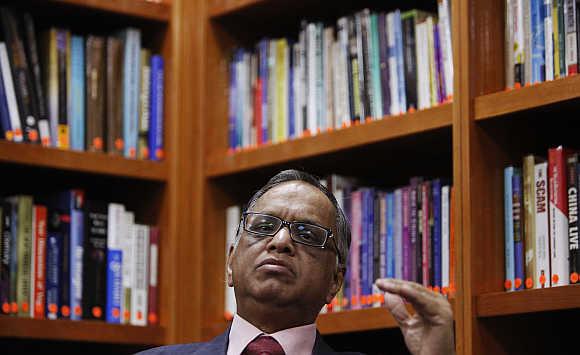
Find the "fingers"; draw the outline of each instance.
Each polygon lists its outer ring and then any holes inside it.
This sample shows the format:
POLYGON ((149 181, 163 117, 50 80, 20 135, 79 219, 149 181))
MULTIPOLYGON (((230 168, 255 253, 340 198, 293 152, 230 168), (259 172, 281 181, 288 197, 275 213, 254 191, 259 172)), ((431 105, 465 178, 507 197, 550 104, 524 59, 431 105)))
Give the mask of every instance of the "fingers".
POLYGON ((376 281, 377 287, 383 291, 400 296, 412 304, 416 311, 422 315, 430 319, 440 317, 445 321, 452 320, 452 312, 448 301, 440 294, 433 292, 422 286, 413 282, 395 279, 380 279, 376 281))
POLYGON ((411 316, 405 306, 403 299, 399 296, 395 294, 389 292, 385 292, 384 296, 385 302, 385 306, 390 312, 400 326, 404 325, 406 320, 410 318, 411 316))

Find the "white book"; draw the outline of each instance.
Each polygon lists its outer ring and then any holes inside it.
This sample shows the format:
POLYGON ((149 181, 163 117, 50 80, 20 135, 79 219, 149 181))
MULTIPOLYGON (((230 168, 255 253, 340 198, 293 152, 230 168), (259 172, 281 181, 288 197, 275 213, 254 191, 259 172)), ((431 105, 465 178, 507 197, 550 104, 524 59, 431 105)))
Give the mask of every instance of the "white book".
POLYGON ((431 99, 430 100, 429 79, 430 81, 429 72, 428 47, 427 28, 427 22, 423 20, 423 22, 416 24, 415 30, 416 38, 417 68, 417 79, 418 101, 418 109, 424 109, 429 108, 431 99))
POLYGON ((394 201, 394 226, 393 230, 394 234, 394 247, 395 269, 395 279, 403 279, 402 267, 403 263, 402 242, 402 210, 403 206, 402 201, 402 194, 403 190, 400 188, 395 190, 394 201))
POLYGON ((350 109, 350 105, 348 77, 348 62, 349 58, 348 47, 348 22, 347 18, 343 17, 337 21, 337 53, 335 54, 338 58, 338 63, 337 72, 339 73, 338 92, 338 97, 340 108, 340 112, 337 123, 337 127, 346 126, 350 125, 351 116, 350 109))
POLYGON ((148 285, 149 241, 149 227, 145 225, 135 224, 134 227, 135 233, 133 241, 133 277, 131 297, 131 325, 146 326, 148 313, 148 285))
MULTIPOLYGON (((241 213, 240 206, 235 205, 227 208, 226 211, 226 251, 225 249, 226 261, 229 254, 230 247, 234 245, 235 241, 236 233, 240 224, 241 213)), ((236 312, 236 304, 234 288, 229 286, 226 280, 225 287, 225 309, 224 314, 227 319, 231 319, 236 312)), ((227 280, 227 275, 224 275, 225 279, 227 280)))
POLYGON ((428 16, 426 21, 427 43, 428 58, 429 78, 429 96, 430 98, 428 107, 432 107, 438 104, 438 98, 436 78, 436 74, 437 70, 435 66, 436 61, 435 60, 434 33, 433 28, 437 25, 436 20, 434 20, 432 16, 428 16))
POLYGON ((311 134, 315 134, 318 127, 317 121, 318 123, 317 112, 318 112, 316 96, 317 91, 316 84, 317 71, 316 54, 316 25, 310 22, 307 26, 306 40, 307 46, 306 57, 307 55, 307 101, 307 118, 308 126, 307 128, 311 134))
POLYGON ((134 254, 132 249, 134 244, 134 213, 126 211, 124 214, 124 233, 122 237, 122 248, 123 252, 122 269, 122 287, 121 314, 121 324, 129 324, 131 319, 131 296, 133 280, 133 270, 134 266, 133 257, 134 254))
POLYGON ((334 108, 334 101, 335 81, 333 75, 334 69, 336 69, 336 65, 334 65, 334 53, 333 49, 334 39, 334 27, 326 27, 323 31, 323 79, 324 87, 323 94, 326 107, 324 112, 325 118, 325 125, 324 129, 333 128, 335 127, 336 114, 334 108))
POLYGON ((578 61, 577 44, 576 8, 576 4, 575 0, 565 0, 564 9, 564 18, 565 40, 565 53, 566 74, 573 74, 578 72, 577 65, 578 61))
POLYGON ((441 51, 443 63, 445 89, 447 96, 453 96, 453 57, 450 14, 449 0, 438 0, 439 27, 441 51))
POLYGON ((527 0, 513 0, 513 26, 513 53, 514 67, 518 66, 522 72, 524 65, 525 46, 524 29, 523 31, 524 23, 524 19, 523 2, 527 0))
POLYGON ((2 75, 10 120, 11 129, 13 136, 13 142, 22 142, 23 138, 20 115, 16 98, 12 73, 8 56, 6 44, 4 42, 0 42, 0 68, 2 75))
POLYGON ((544 10, 546 14, 544 19, 545 53, 545 81, 554 80, 554 72, 553 35, 552 0, 544 0, 544 10))
POLYGON ((548 190, 547 162, 544 162, 535 164, 534 171, 534 183, 533 187, 535 222, 535 233, 536 247, 535 251, 536 261, 536 274, 539 278, 534 281, 534 288, 539 288, 550 287, 550 255, 549 250, 550 246, 549 237, 549 218, 548 205, 549 207, 548 190))
POLYGON ((446 185, 441 188, 441 253, 442 259, 441 263, 442 271, 442 289, 444 290, 449 288, 450 278, 450 256, 449 254, 450 250, 450 241, 449 237, 450 233, 450 207, 449 203, 450 193, 450 185, 446 185))
POLYGON ((116 313, 117 312, 122 315, 121 310, 116 307, 123 304, 123 262, 126 257, 124 250, 124 239, 127 229, 126 224, 126 213, 125 208, 122 204, 114 203, 108 203, 108 210, 107 237, 107 280, 114 281, 107 284, 107 312, 112 312, 112 314, 106 314, 107 321, 114 322, 113 319, 118 321, 119 317, 116 313), (121 277, 119 280, 119 269, 121 277), (117 308, 116 311, 112 308, 117 308))
POLYGON ((294 136, 300 136, 301 130, 302 117, 301 92, 300 84, 302 75, 301 72, 301 44, 302 43, 298 42, 292 45, 293 65, 292 69, 293 79, 292 85, 293 103, 294 119, 293 126, 294 136))
MULTIPOLYGON (((550 158, 548 163, 549 189, 549 216, 550 238, 550 254, 551 276, 551 287, 569 285, 569 259, 568 218, 566 211, 568 206, 566 183, 566 164, 564 159, 562 172, 557 169, 557 163, 550 158), (562 190, 566 191, 564 201, 560 201, 560 193, 562 190), (565 175, 560 179, 559 173, 565 175)), ((552 151, 550 150, 549 154, 551 158, 552 151)))
POLYGON ((390 99, 391 104, 390 111, 390 115, 396 115, 403 111, 400 107, 399 103, 400 103, 399 95, 397 61, 395 37, 394 19, 395 13, 388 13, 387 15, 386 28, 387 33, 388 53, 389 79, 390 99))
POLYGON ((522 11, 523 13, 523 25, 524 51, 524 55, 523 59, 524 63, 523 67, 524 69, 524 74, 525 84, 532 84, 532 33, 533 31, 531 27, 531 5, 529 0, 527 0, 522 3, 523 7, 522 11))
POLYGON ((342 75, 343 75, 342 68, 340 46, 340 41, 334 41, 331 48, 332 54, 332 83, 333 81, 332 90, 333 109, 334 113, 333 123, 332 127, 336 129, 342 125, 343 117, 341 97, 341 93, 342 75))

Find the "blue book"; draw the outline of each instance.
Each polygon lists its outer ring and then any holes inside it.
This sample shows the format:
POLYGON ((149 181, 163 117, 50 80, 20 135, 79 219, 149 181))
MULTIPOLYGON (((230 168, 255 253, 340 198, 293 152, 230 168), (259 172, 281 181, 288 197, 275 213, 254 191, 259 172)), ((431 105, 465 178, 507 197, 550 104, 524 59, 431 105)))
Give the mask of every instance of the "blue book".
POLYGON ((268 115, 268 51, 268 39, 264 39, 259 42, 259 79, 261 82, 261 105, 262 109, 261 111, 262 115, 261 126, 257 129, 261 129, 261 137, 263 144, 269 140, 268 133, 268 124, 269 120, 268 115))
POLYGON ((432 239, 433 243, 432 248, 433 276, 433 287, 440 291, 442 287, 442 240, 441 209, 441 205, 442 201, 441 196, 441 179, 436 179, 432 181, 432 186, 433 226, 433 232, 432 239))
POLYGON ((70 133, 70 145, 71 149, 79 151, 85 150, 85 52, 84 38, 82 36, 74 35, 71 38, 71 96, 71 110, 70 133))
MULTIPOLYGON (((369 268, 368 262, 369 258, 369 245, 367 229, 367 220, 368 216, 367 205, 367 189, 363 188, 361 191, 361 219, 362 231, 360 247, 360 282, 361 296, 367 296, 367 286, 369 278, 368 272, 369 268)), ((365 306, 362 303, 361 306, 365 306)))
POLYGON ((228 125, 229 149, 235 149, 236 145, 236 102, 237 98, 236 83, 237 76, 236 69, 237 64, 236 59, 235 54, 230 63, 229 80, 229 110, 228 125))
POLYGON ((536 83, 544 81, 545 73, 545 37, 544 20, 546 16, 546 13, 543 0, 531 0, 530 5, 531 37, 532 35, 531 46, 531 57, 532 83, 536 83))
POLYGON ((396 10, 394 13, 395 47, 397 68, 398 84, 399 107, 401 112, 405 111, 407 106, 406 103, 406 93, 405 82, 404 61, 403 44, 402 33, 402 26, 401 15, 400 10, 396 10))
POLYGON ((505 281, 504 286, 507 291, 514 291, 514 286, 515 274, 514 261, 515 257, 514 252, 513 215, 513 209, 512 204, 513 200, 512 185, 512 180, 514 173, 514 167, 511 166, 504 169, 504 206, 505 248, 505 281))
POLYGON ((108 205, 107 244, 107 264, 106 303, 106 309, 105 318, 108 323, 117 324, 121 324, 122 285, 122 273, 123 253, 122 248, 125 226, 124 222, 125 216, 125 211, 124 206, 120 204, 111 203, 108 205))
POLYGON ((373 295, 373 289, 372 287, 375 279, 374 272, 374 228, 373 230, 374 222, 374 198, 375 194, 373 189, 368 189, 366 193, 366 206, 367 210, 366 217, 366 226, 367 240, 368 252, 367 256, 368 260, 367 263, 367 273, 368 277, 365 286, 366 290, 365 295, 373 295))
POLYGON ((123 90, 123 122, 124 156, 128 158, 136 158, 138 133, 139 111, 139 93, 140 83, 141 61, 140 51, 141 47, 141 34, 139 30, 130 28, 125 30, 124 35, 124 61, 123 90))
POLYGON ((522 290, 524 287, 525 274, 524 273, 524 265, 525 261, 524 256, 523 220, 523 203, 522 180, 522 174, 520 169, 516 168, 513 173, 512 182, 512 192, 513 200, 512 204, 513 212, 512 219, 513 217, 513 229, 514 247, 515 281, 514 285, 516 290, 522 290))
POLYGON ((389 278, 395 278, 395 258, 394 223, 394 216, 395 212, 394 201, 394 192, 390 192, 386 194, 387 216, 386 214, 387 228, 387 257, 386 261, 387 267, 387 271, 386 276, 389 278))
POLYGON ((380 238, 379 247, 380 248, 379 255, 379 265, 380 273, 379 277, 383 278, 387 277, 387 242, 388 244, 387 235, 387 201, 385 192, 381 192, 376 196, 379 200, 379 211, 380 215, 379 222, 380 227, 379 230, 379 240, 380 238))
POLYGON ((4 88, 4 83, 1 71, 0 72, 0 138, 4 138, 7 139, 6 132, 11 131, 10 117, 9 114, 6 95, 4 88))
POLYGON ((150 66, 151 70, 150 79, 150 114, 149 145, 149 149, 151 160, 158 161, 163 159, 164 155, 164 143, 163 139, 164 125, 164 111, 163 107, 164 97, 164 59, 159 55, 152 55, 150 61, 150 66))
POLYGON ((48 218, 47 233, 46 260, 46 317, 49 319, 58 319, 61 306, 60 301, 60 285, 61 263, 61 247, 63 236, 59 228, 58 224, 60 217, 57 212, 51 211, 49 210, 50 217, 48 218))
POLYGON ((80 190, 72 190, 70 194, 70 215, 71 219, 70 226, 70 276, 71 280, 70 295, 70 318, 73 320, 82 320, 82 282, 84 239, 84 193, 80 190))

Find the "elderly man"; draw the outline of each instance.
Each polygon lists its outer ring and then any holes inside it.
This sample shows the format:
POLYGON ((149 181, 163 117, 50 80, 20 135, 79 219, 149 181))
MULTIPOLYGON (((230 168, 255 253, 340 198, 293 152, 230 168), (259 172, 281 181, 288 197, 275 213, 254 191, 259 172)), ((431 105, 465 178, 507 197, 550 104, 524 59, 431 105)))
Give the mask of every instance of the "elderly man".
MULTIPOLYGON (((230 248, 227 264, 227 282, 234 287, 237 304, 237 312, 230 328, 210 342, 168 346, 150 350, 146 354, 216 354, 239 355, 270 354, 274 355, 317 354, 335 354, 316 331, 315 320, 324 304, 330 303, 343 283, 350 240, 349 224, 333 195, 312 176, 301 171, 287 170, 276 175, 250 199, 238 230, 235 245, 230 248)), ((411 354, 454 354, 453 318, 450 305, 445 298, 415 283, 399 280, 381 279, 376 281, 376 286, 385 293, 385 304, 399 324, 411 354), (401 297, 411 303, 416 311, 414 315, 409 315, 401 297)), ((384 344, 386 353, 389 345, 384 344)))

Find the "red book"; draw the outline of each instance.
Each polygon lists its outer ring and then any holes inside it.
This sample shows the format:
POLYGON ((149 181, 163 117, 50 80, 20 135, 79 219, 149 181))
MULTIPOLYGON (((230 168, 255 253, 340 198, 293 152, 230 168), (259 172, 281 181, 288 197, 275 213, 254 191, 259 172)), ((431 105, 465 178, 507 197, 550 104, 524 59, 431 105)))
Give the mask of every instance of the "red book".
POLYGON ((45 206, 39 205, 34 205, 34 223, 33 240, 34 246, 33 265, 34 265, 32 301, 33 307, 33 318, 40 319, 45 319, 46 273, 46 266, 45 262, 46 258, 47 219, 47 210, 45 206))
POLYGON ((149 269, 148 276, 149 274, 148 317, 148 325, 154 325, 159 323, 158 315, 158 261, 159 239, 159 227, 150 227, 150 236, 149 269))
POLYGON ((550 250, 551 276, 552 286, 560 286, 569 284, 569 263, 568 259, 569 255, 568 242, 568 207, 567 184, 566 161, 567 151, 561 145, 560 147, 549 149, 548 160, 549 192, 549 200, 550 250))

